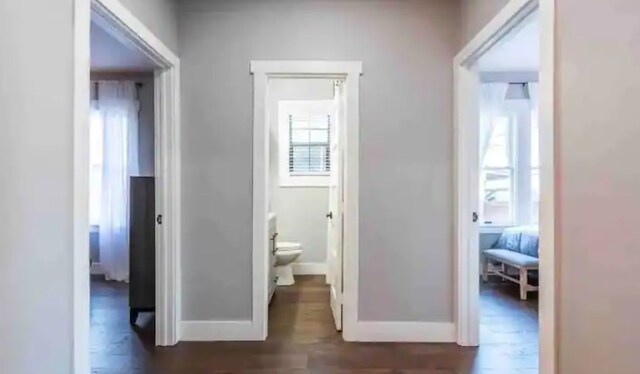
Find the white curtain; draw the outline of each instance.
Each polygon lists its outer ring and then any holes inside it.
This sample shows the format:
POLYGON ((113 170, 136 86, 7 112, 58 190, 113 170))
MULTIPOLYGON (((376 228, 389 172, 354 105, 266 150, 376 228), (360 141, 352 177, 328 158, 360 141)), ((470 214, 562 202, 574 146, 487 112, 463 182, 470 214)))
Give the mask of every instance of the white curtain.
POLYGON ((539 119, 539 82, 529 82, 528 87, 530 95, 532 109, 533 113, 532 114, 532 122, 537 123, 539 119))
POLYGON ((100 263, 108 280, 123 281, 129 281, 129 181, 131 176, 138 175, 139 170, 138 159, 138 115, 139 105, 137 98, 135 82, 98 81, 95 106, 102 118, 103 128, 103 159, 99 233, 100 263))
POLYGON ((482 164, 489 145, 492 134, 495 126, 496 120, 499 116, 504 115, 504 104, 508 83, 486 83, 480 85, 480 164, 482 164))

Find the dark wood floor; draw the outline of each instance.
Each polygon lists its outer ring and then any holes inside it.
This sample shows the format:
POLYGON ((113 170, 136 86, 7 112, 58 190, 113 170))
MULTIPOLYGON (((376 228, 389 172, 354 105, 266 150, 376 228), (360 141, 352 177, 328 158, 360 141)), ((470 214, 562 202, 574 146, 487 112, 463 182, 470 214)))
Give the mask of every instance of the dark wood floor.
POLYGON ((266 342, 181 343, 171 348, 157 348, 153 346, 153 316, 142 314, 137 327, 133 328, 128 323, 127 285, 92 280, 91 341, 92 372, 98 374, 151 373, 155 374, 246 373, 352 373, 372 374, 403 373, 411 374, 524 373, 537 373, 537 301, 519 302, 517 287, 506 283, 493 283, 482 288, 481 348, 465 348, 449 344, 345 343, 335 330, 328 302, 328 288, 323 284, 324 278, 313 276, 297 276, 295 286, 280 287, 270 309, 269 337, 266 342))

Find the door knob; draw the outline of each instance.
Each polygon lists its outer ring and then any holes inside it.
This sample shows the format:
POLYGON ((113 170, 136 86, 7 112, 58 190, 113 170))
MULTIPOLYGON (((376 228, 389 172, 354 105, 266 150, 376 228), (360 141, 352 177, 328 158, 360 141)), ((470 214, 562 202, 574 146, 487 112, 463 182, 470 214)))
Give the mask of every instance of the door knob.
POLYGON ((333 216, 332 212, 330 212, 326 214, 326 216, 327 218, 332 219, 333 217, 333 216))

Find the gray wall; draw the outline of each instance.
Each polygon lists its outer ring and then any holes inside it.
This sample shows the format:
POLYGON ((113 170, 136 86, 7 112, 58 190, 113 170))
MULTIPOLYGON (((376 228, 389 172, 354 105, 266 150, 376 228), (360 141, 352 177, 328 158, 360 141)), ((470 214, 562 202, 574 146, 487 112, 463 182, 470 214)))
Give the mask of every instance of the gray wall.
POLYGON ((8 1, 0 2, 0 48, 10 54, 0 59, 0 132, 0 207, 6 216, 0 228, 0 299, 3 304, 0 321, 0 360, 3 372, 25 374, 49 372, 70 373, 72 360, 73 220, 73 55, 72 0, 36 0, 28 2, 8 1), (47 56, 44 69, 42 56, 47 56))
POLYGON ((362 1, 356 0, 296 1, 179 1, 179 42, 182 61, 183 115, 182 133, 183 233, 182 259, 183 275, 183 318, 187 320, 234 320, 251 318, 251 264, 252 78, 249 73, 249 61, 257 59, 294 59, 361 60, 364 64, 361 91, 360 212, 360 320, 453 321, 452 226, 452 73, 451 64, 458 42, 458 3, 453 1, 395 0, 362 1))
POLYGON ((640 231, 637 224, 640 207, 640 148, 637 143, 640 136, 638 93, 640 89, 640 22, 640 3, 636 0, 613 0, 605 2, 586 2, 578 0, 557 1, 556 127, 557 175, 560 179, 556 187, 557 250, 559 254, 559 317, 559 372, 588 374, 609 373, 631 374, 640 372, 640 325, 639 321, 640 299, 640 285, 638 281, 640 231))
MULTIPOLYGON (((0 144, 0 207, 8 217, 0 228, 0 299, 4 306, 0 320, 0 360, 3 372, 20 374, 53 373, 70 373, 72 368, 73 278, 73 0, 34 0, 30 1, 4 1, 0 3, 0 49, 10 52, 10 58, 0 58, 0 110, 2 114, 0 144), (44 69, 42 56, 47 56, 44 69)), ((176 46, 175 38, 161 30, 176 30, 171 16, 156 20, 154 11, 133 10, 146 19, 160 35, 168 45, 176 46)))
POLYGON ((461 47, 468 43, 510 0, 461 0, 461 17, 460 38, 461 36, 460 45, 461 47))
POLYGON ((118 0, 122 3, 134 14, 170 49, 176 53, 178 49, 177 40, 177 31, 175 11, 175 0, 118 0))
POLYGON ((299 242, 303 245, 303 253, 296 262, 303 263, 322 263, 326 262, 327 246, 327 223, 325 215, 328 208, 328 189, 324 187, 280 187, 279 182, 278 102, 284 100, 333 100, 333 80, 323 79, 279 79, 271 82, 269 88, 271 100, 269 104, 270 117, 270 195, 273 211, 277 213, 277 221, 279 236, 277 240, 299 242))

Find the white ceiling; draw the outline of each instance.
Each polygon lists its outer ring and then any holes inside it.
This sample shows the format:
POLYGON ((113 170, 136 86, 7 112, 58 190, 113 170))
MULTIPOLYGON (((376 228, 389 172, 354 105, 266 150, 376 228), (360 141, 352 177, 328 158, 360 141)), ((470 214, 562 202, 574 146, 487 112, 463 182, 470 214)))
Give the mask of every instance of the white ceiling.
POLYGON ((91 26, 91 71, 114 71, 123 72, 130 71, 134 72, 153 71, 156 64, 141 52, 132 47, 127 46, 116 39, 92 21, 91 26))
POLYGON ((537 71, 539 68, 539 19, 537 11, 527 19, 524 24, 515 29, 508 35, 480 58, 478 62, 478 67, 480 71, 537 71))

